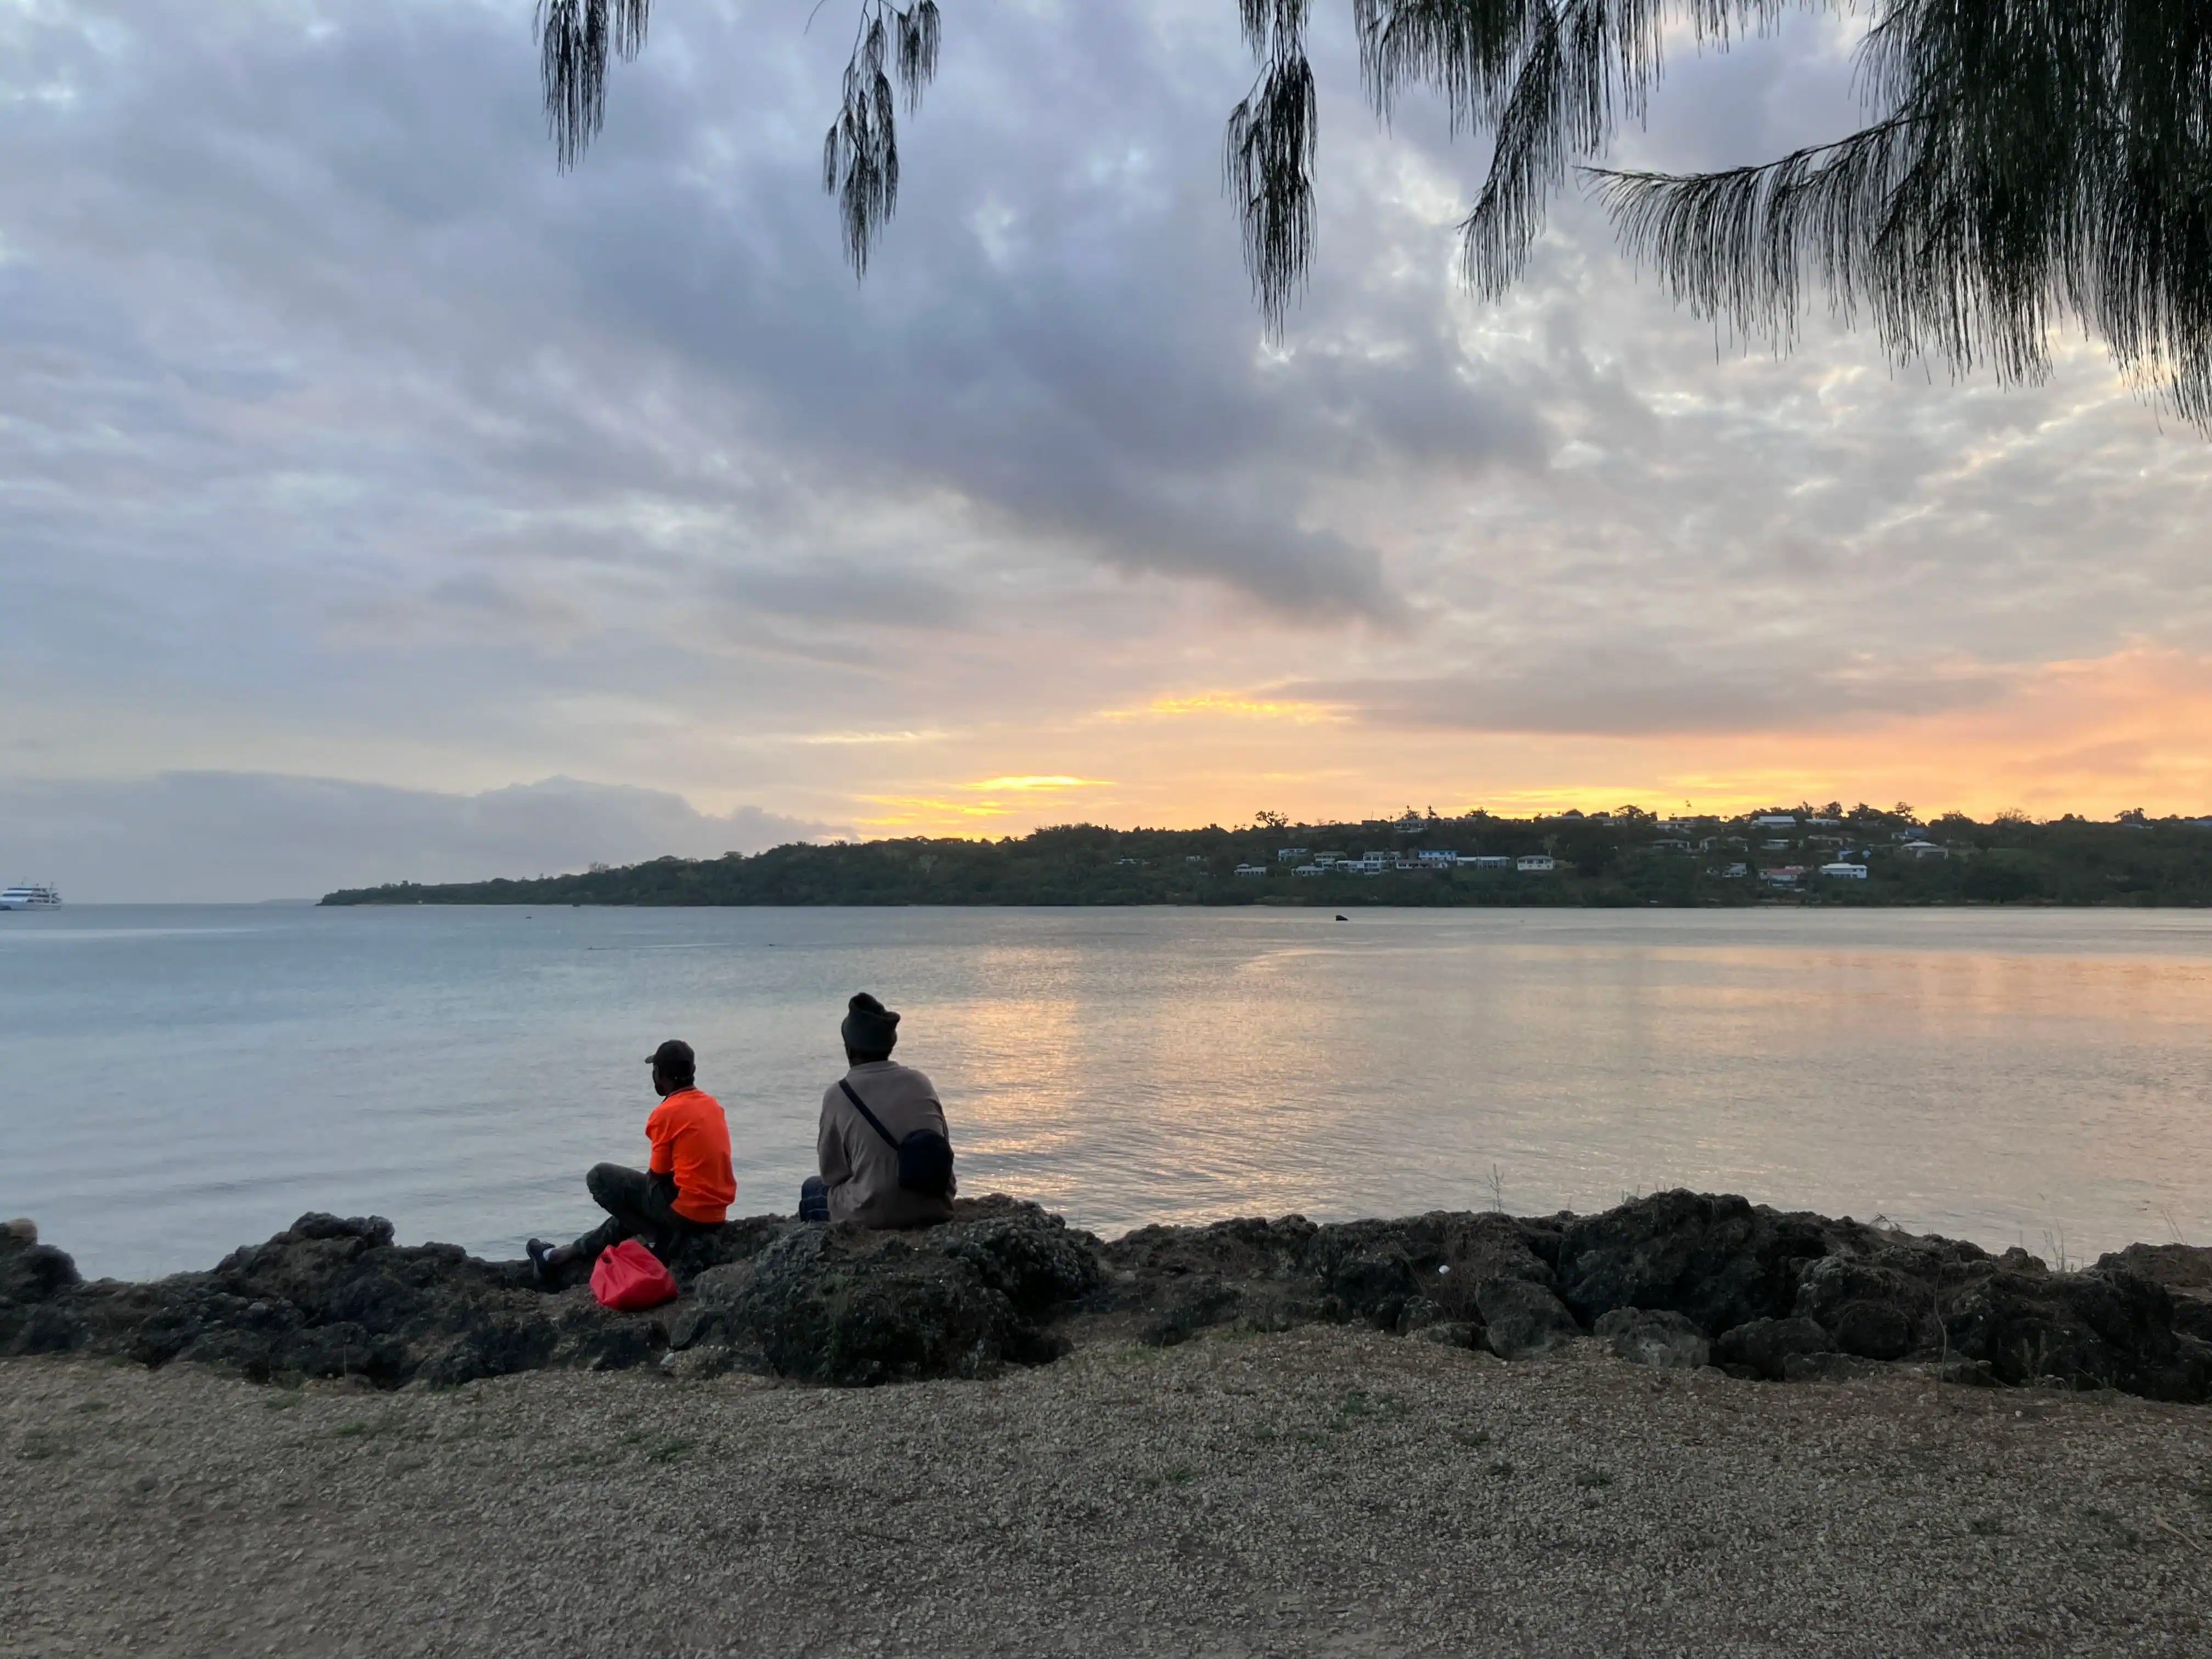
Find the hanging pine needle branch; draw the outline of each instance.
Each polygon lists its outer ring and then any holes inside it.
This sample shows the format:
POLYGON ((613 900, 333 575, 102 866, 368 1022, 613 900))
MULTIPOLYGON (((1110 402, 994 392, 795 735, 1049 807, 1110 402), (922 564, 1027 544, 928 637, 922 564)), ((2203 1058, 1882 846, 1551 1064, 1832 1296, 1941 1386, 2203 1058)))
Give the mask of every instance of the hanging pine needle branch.
MULTIPOLYGON (((1868 319, 1896 356, 1943 356, 1960 373, 1987 364, 2008 384, 2047 373, 2051 329, 2068 319, 2103 337, 2115 362, 2195 423, 2212 430, 2212 0, 1350 0, 1367 100, 1385 122, 1410 88, 1440 96, 1454 128, 1492 138, 1487 173, 1461 228, 1465 277, 1486 298, 1508 293, 1544 231, 1550 200, 1577 171, 1593 182, 1626 248, 1697 313, 1786 349, 1817 291, 1847 325, 1868 319), (1763 165, 1699 175, 1601 168, 1621 119, 1643 120, 1671 30, 1717 47, 1798 12, 1864 9, 1873 20, 1860 52, 1864 130, 1763 165)), ((1310 270, 1316 234, 1316 88, 1304 45, 1310 0, 1237 0, 1259 76, 1226 124, 1222 164, 1265 327, 1277 336, 1310 270)), ((936 0, 862 0, 840 110, 823 142, 823 185, 836 199, 846 258, 860 275, 897 204, 899 94, 911 114, 936 70, 942 25, 936 0)), ((545 104, 561 166, 572 167, 603 125, 608 68, 643 44, 649 0, 539 0, 545 104)))
POLYGON ((539 0, 535 21, 540 40, 540 69, 544 106, 559 167, 564 171, 573 168, 605 125, 607 76, 614 60, 634 60, 646 41, 651 0, 539 0))
POLYGON ((922 89, 935 75, 941 33, 940 17, 935 0, 919 0, 902 12, 886 0, 863 0, 851 58, 845 71, 842 108, 825 135, 822 173, 823 190, 837 198, 846 258, 857 277, 865 276, 870 253, 896 209, 900 180, 892 74, 896 73, 910 112, 918 106, 922 89))
POLYGON ((1626 245, 1695 310, 1787 347, 1812 277, 1847 324, 1866 313, 1895 357, 1943 356, 1960 373, 1986 363, 2004 384, 2036 381, 2049 372, 2051 331, 2067 317, 2103 337, 2116 364, 2194 424, 2212 428, 2212 9, 2197 0, 2043 0, 2037 4, 1889 0, 1863 47, 1863 87, 1883 118, 1849 139, 1757 167, 1707 175, 1597 173, 1600 192, 1626 245))
POLYGON ((1313 174, 1317 150, 1317 97, 1314 77, 1303 46, 1309 0, 1241 0, 1243 31, 1262 67, 1258 82, 1229 118, 1224 151, 1224 188, 1236 202, 1243 228, 1246 263, 1268 334, 1280 337, 1290 301, 1308 276, 1315 232, 1313 174))

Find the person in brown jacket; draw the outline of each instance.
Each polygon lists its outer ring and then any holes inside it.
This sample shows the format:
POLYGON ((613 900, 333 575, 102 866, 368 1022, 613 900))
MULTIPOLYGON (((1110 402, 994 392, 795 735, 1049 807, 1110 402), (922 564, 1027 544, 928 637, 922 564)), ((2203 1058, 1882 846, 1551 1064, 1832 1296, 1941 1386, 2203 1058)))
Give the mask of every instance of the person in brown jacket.
POLYGON ((802 1183, 800 1219, 852 1223, 873 1230, 927 1226, 952 1219, 955 1187, 945 1118, 934 1085, 925 1073, 891 1061, 900 1015, 863 992, 852 997, 841 1030, 849 1068, 844 1079, 824 1091, 817 1139, 818 1175, 802 1183))

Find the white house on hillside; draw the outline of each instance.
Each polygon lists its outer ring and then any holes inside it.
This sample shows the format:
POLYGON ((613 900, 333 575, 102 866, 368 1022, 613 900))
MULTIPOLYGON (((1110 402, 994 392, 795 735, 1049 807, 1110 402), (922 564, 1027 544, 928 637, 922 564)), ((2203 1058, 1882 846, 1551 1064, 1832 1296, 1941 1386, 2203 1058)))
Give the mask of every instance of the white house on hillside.
POLYGON ((1551 872, 1556 868, 1555 860, 1551 855, 1540 854, 1522 855, 1515 861, 1515 867, 1517 872, 1524 873, 1551 872))

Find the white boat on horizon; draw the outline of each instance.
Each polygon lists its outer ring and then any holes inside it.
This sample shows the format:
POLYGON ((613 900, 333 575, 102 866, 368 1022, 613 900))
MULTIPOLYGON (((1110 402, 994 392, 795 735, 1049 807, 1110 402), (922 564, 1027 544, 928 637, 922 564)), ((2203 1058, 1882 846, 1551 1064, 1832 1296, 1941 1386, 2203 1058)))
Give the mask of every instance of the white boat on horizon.
POLYGON ((50 884, 20 884, 0 891, 0 910, 57 908, 63 902, 58 890, 50 884))

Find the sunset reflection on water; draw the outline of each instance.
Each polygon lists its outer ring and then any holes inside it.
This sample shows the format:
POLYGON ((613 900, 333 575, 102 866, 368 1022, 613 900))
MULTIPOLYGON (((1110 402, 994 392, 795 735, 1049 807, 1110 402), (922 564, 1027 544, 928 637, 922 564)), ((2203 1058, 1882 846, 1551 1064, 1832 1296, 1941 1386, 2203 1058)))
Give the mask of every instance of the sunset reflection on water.
POLYGON ((96 1041, 107 1086, 64 1115, 29 1109, 33 1091, 9 1088, 0 1210, 109 1217, 85 1247, 94 1272, 197 1265, 313 1207, 391 1214, 406 1235, 507 1253, 526 1235, 589 1219, 579 1176, 600 1158, 633 1158, 646 1101, 636 1058, 665 1035, 688 1036, 733 1126, 743 1212, 787 1209, 810 1162, 821 1091, 839 1074, 836 1023, 849 992, 871 988, 907 1015, 899 1055, 937 1079, 953 1125, 964 1192, 1012 1191, 1106 1233, 1150 1222, 1301 1212, 1317 1219, 1486 1206, 1494 1176, 1514 1211, 1585 1210, 1676 1184, 2080 1256, 2138 1238, 2212 1240, 2212 921, 2180 912, 1358 912, 1340 924, 1320 910, 63 912, 0 935, 0 1029, 15 1079, 70 1078, 96 1041))

